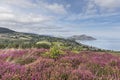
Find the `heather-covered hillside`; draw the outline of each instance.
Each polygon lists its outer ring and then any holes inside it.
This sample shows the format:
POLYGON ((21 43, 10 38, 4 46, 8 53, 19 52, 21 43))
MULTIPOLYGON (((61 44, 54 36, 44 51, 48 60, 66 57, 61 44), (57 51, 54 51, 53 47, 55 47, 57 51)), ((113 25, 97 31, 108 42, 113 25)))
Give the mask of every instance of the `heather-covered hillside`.
POLYGON ((38 49, 10 49, 0 50, 0 79, 3 80, 120 80, 120 55, 116 54, 107 53, 103 52, 83 51, 77 53, 66 50, 68 51, 65 51, 61 50, 55 47, 54 47, 50 49, 42 49, 44 48, 38 49))

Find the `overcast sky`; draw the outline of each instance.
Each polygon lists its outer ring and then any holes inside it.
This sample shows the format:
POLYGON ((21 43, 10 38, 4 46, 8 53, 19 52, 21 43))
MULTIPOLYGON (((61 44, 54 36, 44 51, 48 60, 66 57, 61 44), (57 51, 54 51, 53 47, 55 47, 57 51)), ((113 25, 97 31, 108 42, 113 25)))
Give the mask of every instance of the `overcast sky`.
POLYGON ((100 36, 105 37, 112 37, 114 38, 119 37, 120 39, 120 0, 0 0, 0 26, 3 27, 9 28, 17 31, 24 32, 30 32, 34 33, 50 35, 61 36, 70 36, 75 34, 79 35, 80 34, 85 34, 100 37, 100 36))

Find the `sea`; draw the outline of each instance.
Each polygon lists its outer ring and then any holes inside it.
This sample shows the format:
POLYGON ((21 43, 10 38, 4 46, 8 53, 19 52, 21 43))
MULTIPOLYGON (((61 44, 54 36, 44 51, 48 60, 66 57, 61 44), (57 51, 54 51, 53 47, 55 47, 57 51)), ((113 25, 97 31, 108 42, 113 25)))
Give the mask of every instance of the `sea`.
POLYGON ((76 41, 86 45, 91 46, 102 49, 111 50, 116 51, 120 51, 120 39, 96 39, 98 40, 86 41, 82 41, 78 40, 76 41))

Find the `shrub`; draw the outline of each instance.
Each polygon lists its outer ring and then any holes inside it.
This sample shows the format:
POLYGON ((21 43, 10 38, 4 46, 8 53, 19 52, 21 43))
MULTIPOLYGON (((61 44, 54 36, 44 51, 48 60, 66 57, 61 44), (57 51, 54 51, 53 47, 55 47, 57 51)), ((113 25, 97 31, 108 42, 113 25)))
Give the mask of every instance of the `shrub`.
POLYGON ((48 53, 47 51, 45 55, 50 57, 51 58, 55 59, 56 58, 61 54, 63 54, 63 53, 59 48, 58 46, 54 46, 52 47, 51 47, 49 52, 48 53))
POLYGON ((50 50, 50 56, 51 58, 55 58, 60 55, 60 49, 59 51, 58 47, 52 47, 50 50))
POLYGON ((39 41, 41 42, 37 42, 35 46, 37 48, 42 48, 49 49, 51 47, 51 43, 46 41, 39 41))

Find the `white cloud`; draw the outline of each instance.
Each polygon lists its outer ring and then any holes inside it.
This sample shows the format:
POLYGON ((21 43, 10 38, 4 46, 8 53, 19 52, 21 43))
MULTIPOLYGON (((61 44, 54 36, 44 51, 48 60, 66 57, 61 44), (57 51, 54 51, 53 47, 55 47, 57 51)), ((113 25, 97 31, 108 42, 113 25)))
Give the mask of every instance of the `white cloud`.
POLYGON ((0 20, 10 20, 14 18, 14 14, 12 14, 12 10, 8 8, 4 7, 1 7, 0 5, 0 20))
POLYGON ((26 24, 31 23, 35 23, 33 24, 38 23, 45 22, 51 20, 52 18, 47 16, 39 15, 30 15, 32 14, 24 15, 19 15, 7 13, 0 13, 0 21, 11 21, 9 22, 13 21, 11 22, 17 22, 22 24, 22 23, 26 24))
POLYGON ((10 20, 14 18, 14 15, 9 13, 0 13, 0 20, 10 20))
MULTIPOLYGON (((26 0, 2 0, 4 1, 0 1, 1 6, 0 7, 0 21, 5 21, 9 22, 7 21, 12 22, 17 22, 22 24, 22 23, 26 24, 24 23, 39 23, 44 22, 55 19, 53 17, 53 16, 44 15, 40 13, 38 14, 39 13, 28 11, 26 14, 24 10, 19 10, 19 7, 29 8, 34 7, 32 8, 36 7, 33 2, 32 4, 30 1, 26 0), (18 13, 17 11, 13 11, 15 10, 14 7, 15 5, 18 10, 18 13)), ((39 10, 38 8, 37 10, 39 10)))
POLYGON ((38 23, 45 22, 53 19, 51 18, 53 17, 41 15, 29 14, 27 15, 19 15, 18 18, 16 14, 16 21, 24 23, 38 23))
POLYGON ((67 12, 64 6, 56 3, 53 4, 47 5, 46 4, 46 8, 49 10, 50 10, 55 13, 60 14, 66 14, 67 12))
POLYGON ((8 5, 13 6, 24 8, 31 9, 36 9, 44 11, 48 13, 52 12, 50 13, 61 14, 66 14, 67 12, 66 8, 70 7, 69 3, 68 5, 64 5, 56 3, 50 4, 46 2, 41 1, 41 0, 36 3, 30 2, 30 0, 2 0, 4 1, 0 1, 0 4, 4 4, 8 5))
POLYGON ((28 0, 1 0, 0 3, 1 4, 3 4, 9 6, 13 6, 26 8, 31 8, 36 6, 36 4, 32 3, 28 0))
POLYGON ((7 12, 5 13, 9 13, 13 11, 8 8, 2 7, 0 7, 0 13, 7 12))
POLYGON ((62 14, 63 15, 67 13, 67 10, 65 10, 71 6, 72 5, 68 4, 64 5, 59 3, 49 3, 41 1, 39 1, 35 4, 38 5, 36 7, 44 11, 46 10, 46 12, 50 13, 54 14, 52 13, 57 14, 62 14))
POLYGON ((106 10, 113 11, 119 8, 120 8, 120 0, 93 0, 95 4, 101 8, 101 9, 106 10))
POLYGON ((95 3, 102 7, 111 8, 115 8, 120 7, 119 4, 120 6, 120 0, 94 0, 95 3))

